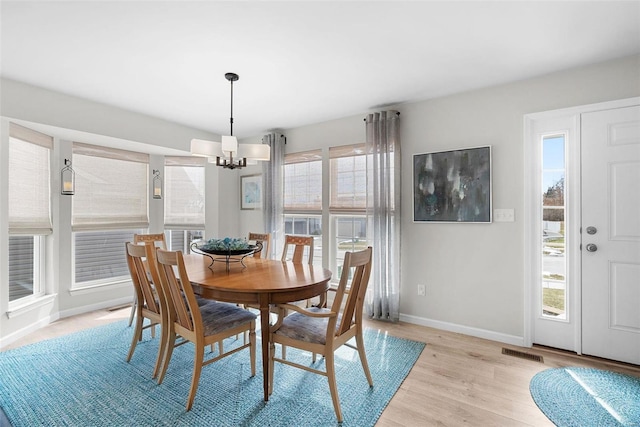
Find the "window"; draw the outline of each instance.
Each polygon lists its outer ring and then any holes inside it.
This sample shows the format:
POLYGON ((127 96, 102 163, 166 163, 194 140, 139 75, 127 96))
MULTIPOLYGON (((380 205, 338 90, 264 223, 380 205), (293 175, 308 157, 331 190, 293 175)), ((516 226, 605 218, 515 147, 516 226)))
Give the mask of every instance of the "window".
POLYGON ((285 155, 284 177, 284 207, 285 213, 300 212, 322 212, 322 156, 320 150, 285 155))
POLYGON ((330 211, 332 227, 332 248, 331 253, 336 254, 331 258, 330 269, 337 272, 336 279, 340 277, 344 256, 347 251, 355 251, 364 249, 368 246, 367 239, 366 196, 367 180, 365 146, 364 144, 335 147, 329 148, 330 160, 330 211))
POLYGON ((542 242, 542 315, 562 319, 566 319, 566 271, 565 248, 565 170, 565 135, 554 135, 542 137, 542 225, 543 235, 541 236, 542 242))
POLYGON ((205 221, 205 178, 204 169, 205 159, 196 157, 165 157, 165 216, 164 221, 166 229, 204 229, 205 221))
POLYGON ((322 265, 322 154, 320 150, 311 151, 291 154, 286 155, 283 175, 284 183, 284 229, 286 234, 314 235, 314 264, 322 265))
POLYGON ((204 238, 204 230, 167 230, 165 233, 167 238, 168 250, 177 251, 182 251, 187 254, 190 253, 191 245, 194 241, 200 240, 204 238))
POLYGON ((9 228, 9 302, 44 295, 44 237, 52 232, 51 214, 50 155, 54 140, 51 137, 15 124, 10 123, 9 152, 8 206, 9 228))
POLYGON ((73 200, 72 228, 74 232, 74 287, 84 287, 127 280, 129 273, 127 268, 124 247, 125 242, 132 241, 134 233, 139 233, 148 227, 148 197, 149 175, 148 170, 149 156, 145 154, 78 143, 73 144, 73 163, 76 174, 76 190, 73 200))

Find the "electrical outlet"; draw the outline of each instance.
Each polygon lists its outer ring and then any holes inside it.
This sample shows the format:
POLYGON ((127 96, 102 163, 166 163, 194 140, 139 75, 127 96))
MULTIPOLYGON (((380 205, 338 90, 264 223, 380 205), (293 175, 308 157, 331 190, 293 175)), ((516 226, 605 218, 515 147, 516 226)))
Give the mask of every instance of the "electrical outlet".
POLYGON ((426 286, 423 284, 418 284, 418 296, 426 296, 426 286))

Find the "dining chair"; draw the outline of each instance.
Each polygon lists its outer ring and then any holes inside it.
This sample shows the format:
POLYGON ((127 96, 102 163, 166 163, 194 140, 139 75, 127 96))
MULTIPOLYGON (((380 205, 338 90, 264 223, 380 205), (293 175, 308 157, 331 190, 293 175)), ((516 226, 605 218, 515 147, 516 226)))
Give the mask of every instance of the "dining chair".
POLYGON ((158 377, 158 383, 161 384, 168 368, 174 347, 190 342, 195 345, 194 363, 191 384, 186 406, 187 412, 192 407, 198 387, 202 367, 249 347, 250 354, 251 376, 255 376, 256 362, 256 339, 255 328, 257 315, 234 304, 212 301, 200 307, 185 268, 182 251, 168 251, 158 248, 155 253, 162 291, 166 295, 168 319, 167 338, 164 342, 163 359, 158 377), (204 360, 204 347, 245 332, 249 331, 249 342, 224 352, 221 345, 217 356, 204 360), (175 342, 178 335, 182 340, 175 342))
POLYGON ((260 252, 254 253, 254 257, 259 258, 269 258, 269 252, 270 240, 271 236, 270 233, 258 233, 250 232, 248 236, 248 241, 254 241, 262 243, 262 249, 260 252))
POLYGON ((370 387, 374 387, 366 357, 363 336, 363 305, 371 270, 372 248, 357 252, 346 252, 340 281, 336 289, 336 294, 330 308, 314 307, 306 308, 291 304, 280 304, 276 306, 282 311, 289 310, 295 312, 288 316, 279 316, 278 322, 270 329, 270 348, 269 365, 271 382, 269 386, 269 393, 273 393, 273 386, 275 382, 274 371, 274 362, 279 362, 327 377, 334 408, 338 422, 343 421, 336 383, 335 373, 334 352, 343 345, 357 349, 364 372, 370 387), (274 355, 276 343, 322 355, 325 359, 325 371, 287 360, 285 356, 278 358, 274 355), (356 340, 356 345, 347 342, 353 338, 356 340))
MULTIPOLYGON (((158 246, 164 249, 167 249, 165 236, 164 233, 158 233, 154 234, 134 234, 133 239, 133 244, 141 244, 150 243, 154 245, 158 246)), ((131 326, 136 312, 137 302, 136 296, 134 293, 134 299, 132 305, 131 312, 129 318, 129 326, 131 326)))
MULTIPOLYGON (((154 288, 152 283, 159 283, 158 273, 155 267, 153 244, 149 243, 141 245, 129 242, 125 244, 127 262, 135 292, 137 304, 136 305, 135 327, 130 348, 126 360, 130 361, 134 353, 137 343, 141 341, 144 329, 153 328, 157 325, 161 325, 161 337, 164 338, 162 331, 166 322, 167 311, 163 302, 164 296, 160 287, 154 288), (145 319, 149 320, 149 324, 143 327, 143 324, 145 319)), ((162 360, 164 344, 161 338, 152 378, 156 378, 162 360)))
POLYGON ((290 261, 299 264, 303 263, 305 251, 307 255, 307 264, 313 264, 314 240, 313 236, 289 235, 285 235, 284 242, 283 252, 281 257, 282 261, 290 261))

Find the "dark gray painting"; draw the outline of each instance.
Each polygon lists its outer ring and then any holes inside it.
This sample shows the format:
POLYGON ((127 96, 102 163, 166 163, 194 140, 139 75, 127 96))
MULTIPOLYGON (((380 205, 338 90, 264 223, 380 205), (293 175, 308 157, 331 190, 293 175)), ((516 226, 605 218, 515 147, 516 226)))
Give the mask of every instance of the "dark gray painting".
POLYGON ((414 181, 414 221, 467 222, 491 222, 491 146, 414 155, 413 163, 414 181))

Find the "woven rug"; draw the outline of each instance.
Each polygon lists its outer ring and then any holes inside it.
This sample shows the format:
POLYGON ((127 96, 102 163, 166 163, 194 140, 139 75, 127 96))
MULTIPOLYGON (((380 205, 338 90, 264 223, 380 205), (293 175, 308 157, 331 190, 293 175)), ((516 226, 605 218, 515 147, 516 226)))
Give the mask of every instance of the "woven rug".
POLYGON ((609 426, 640 426, 640 378, 608 371, 577 367, 565 367, 545 370, 535 375, 530 382, 530 392, 535 402, 544 414, 555 424, 560 427, 609 426))
MULTIPOLYGON (((0 353, 0 405, 14 427, 53 426, 328 426, 337 424, 326 377, 276 363, 274 390, 269 402, 264 403, 261 358, 259 349, 256 376, 250 377, 249 353, 245 350, 204 367, 192 411, 186 412, 185 407, 192 374, 194 346, 188 344, 175 348, 165 380, 160 386, 151 378, 159 339, 151 339, 148 329, 129 364, 125 360, 133 331, 125 320, 0 353)), ((426 344, 390 336, 367 328, 364 335, 368 360, 375 387, 369 387, 356 351, 344 346, 337 351, 335 360, 337 383, 344 419, 342 426, 373 426, 415 363, 426 344)), ((311 355, 288 347, 286 358, 311 365, 311 355)), ((238 345, 238 341, 226 340, 225 349, 238 345)), ((324 361, 320 357, 315 366, 324 368, 324 361)))

